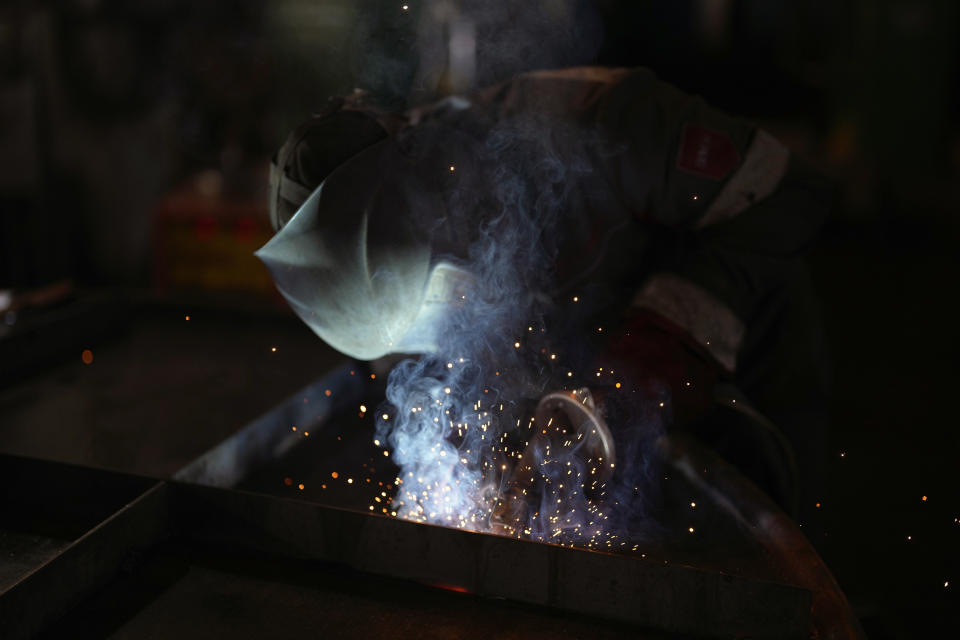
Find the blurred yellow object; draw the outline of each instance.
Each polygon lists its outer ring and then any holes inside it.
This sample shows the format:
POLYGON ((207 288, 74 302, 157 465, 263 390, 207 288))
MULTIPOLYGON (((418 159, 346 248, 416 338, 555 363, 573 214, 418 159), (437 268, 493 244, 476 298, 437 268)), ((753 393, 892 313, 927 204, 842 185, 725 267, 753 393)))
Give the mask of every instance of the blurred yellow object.
POLYGON ((220 291, 278 298, 268 271, 252 253, 273 236, 269 223, 266 202, 259 199, 231 198, 204 192, 191 186, 172 192, 163 198, 154 211, 154 244, 153 283, 155 288, 162 290, 220 291))

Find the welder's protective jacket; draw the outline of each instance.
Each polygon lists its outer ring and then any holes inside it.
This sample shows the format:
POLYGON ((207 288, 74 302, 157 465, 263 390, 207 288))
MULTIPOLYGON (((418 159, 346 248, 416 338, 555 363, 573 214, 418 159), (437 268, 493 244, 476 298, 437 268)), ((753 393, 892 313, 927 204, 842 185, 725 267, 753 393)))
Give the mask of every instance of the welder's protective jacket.
POLYGON ((829 199, 823 180, 798 164, 784 145, 751 123, 727 115, 657 79, 651 71, 638 69, 577 68, 527 74, 482 93, 481 101, 500 118, 519 112, 536 113, 549 131, 549 121, 578 122, 603 133, 606 145, 586 145, 583 150, 594 155, 588 161, 599 170, 582 175, 582 204, 574 215, 581 216, 588 226, 565 240, 567 244, 560 252, 559 276, 570 291, 585 280, 606 279, 635 284, 633 306, 657 312, 684 330, 728 371, 734 370, 745 330, 763 296, 778 286, 781 269, 800 254, 823 224, 829 199))
MULTIPOLYGON (((764 296, 777 287, 783 268, 803 250, 824 221, 828 199, 824 183, 813 173, 803 168, 780 142, 753 124, 729 116, 663 82, 645 69, 576 68, 528 73, 464 99, 452 99, 407 113, 408 127, 343 164, 311 195, 313 213, 298 212, 289 225, 307 243, 321 240, 329 249, 329 264, 315 273, 328 284, 308 294, 284 289, 283 272, 291 266, 266 259, 284 293, 311 327, 331 345, 355 357, 371 359, 389 352, 429 349, 429 337, 404 338, 405 331, 414 336, 423 301, 438 285, 426 276, 444 254, 457 264, 457 250, 471 241, 456 228, 443 229, 468 202, 482 208, 490 184, 474 177, 490 169, 478 166, 500 142, 489 135, 520 135, 538 143, 543 160, 531 162, 533 172, 561 171, 543 190, 544 198, 553 193, 559 211, 549 223, 557 232, 555 297, 574 295, 584 283, 602 281, 631 290, 632 307, 659 314, 727 372, 734 371, 745 334, 764 296), (390 327, 373 340, 357 327, 375 318, 383 304, 362 305, 360 311, 336 297, 357 286, 342 273, 360 269, 375 290, 380 264, 398 265, 399 255, 406 266, 385 270, 402 276, 382 287, 381 295, 392 295, 390 327), (313 222, 296 217, 324 216, 323 191, 342 208, 332 215, 339 232, 319 238, 301 235, 313 222), (406 217, 429 232, 427 241, 396 220, 406 217)), ((478 212, 470 229, 483 228, 483 214, 478 212)))

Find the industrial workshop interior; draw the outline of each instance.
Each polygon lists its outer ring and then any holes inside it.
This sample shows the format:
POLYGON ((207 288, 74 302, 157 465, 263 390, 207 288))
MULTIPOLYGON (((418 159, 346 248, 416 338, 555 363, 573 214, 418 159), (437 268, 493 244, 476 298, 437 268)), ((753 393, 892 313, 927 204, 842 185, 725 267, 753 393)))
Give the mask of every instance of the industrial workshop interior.
POLYGON ((960 232, 960 5, 951 0, 135 0, 8 0, 0 6, 0 638, 337 638, 603 638, 900 639, 956 637, 960 626, 960 506, 958 405, 960 232))

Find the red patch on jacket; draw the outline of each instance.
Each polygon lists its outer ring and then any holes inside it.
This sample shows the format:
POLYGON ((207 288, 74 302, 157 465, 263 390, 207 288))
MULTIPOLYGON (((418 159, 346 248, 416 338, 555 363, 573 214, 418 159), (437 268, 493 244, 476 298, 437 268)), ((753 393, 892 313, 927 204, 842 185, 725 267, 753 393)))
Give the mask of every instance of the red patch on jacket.
POLYGON ((685 124, 682 133, 679 151, 677 158, 677 169, 716 180, 721 180, 740 164, 740 156, 732 140, 724 133, 693 124, 685 124))

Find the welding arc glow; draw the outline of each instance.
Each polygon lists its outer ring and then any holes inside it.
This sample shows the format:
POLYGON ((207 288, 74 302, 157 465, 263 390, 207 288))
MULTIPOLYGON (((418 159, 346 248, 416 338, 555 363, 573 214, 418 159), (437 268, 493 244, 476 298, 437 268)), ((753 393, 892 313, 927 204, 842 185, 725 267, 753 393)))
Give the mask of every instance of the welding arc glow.
MULTIPOLYGON (((403 143, 427 157, 450 157, 442 172, 458 176, 456 186, 443 192, 446 217, 441 227, 417 206, 412 215, 428 216, 413 227, 437 231, 437 245, 445 245, 453 254, 451 261, 475 276, 461 297, 437 323, 438 351, 397 365, 388 376, 386 419, 377 420, 377 439, 388 444, 392 460, 400 466, 402 481, 392 504, 400 517, 479 530, 487 529, 492 502, 499 491, 496 469, 503 452, 496 451, 504 429, 502 412, 484 403, 503 401, 509 408, 524 397, 536 397, 544 388, 543 376, 524 360, 522 345, 515 339, 530 320, 538 320, 547 309, 539 292, 549 288, 556 242, 543 230, 554 228, 567 169, 533 128, 514 121, 479 137, 436 121, 409 131, 403 143), (463 154, 455 159, 446 152, 452 148, 463 154), (492 198, 478 200, 476 193, 494 194, 492 198), (509 381, 499 374, 510 370, 509 381)), ((508 426, 518 417, 510 416, 508 426)))
MULTIPOLYGON (((571 382, 572 373, 557 355, 571 352, 550 343, 544 318, 551 310, 550 297, 543 293, 553 287, 551 269, 557 250, 557 212, 562 211, 571 172, 587 170, 568 158, 562 162, 551 145, 564 134, 546 140, 537 129, 514 122, 471 147, 460 132, 426 129, 449 149, 453 138, 472 152, 455 164, 459 187, 443 194, 448 215, 442 226, 428 218, 412 226, 435 231, 457 255, 449 259, 475 276, 460 302, 437 321, 438 351, 397 364, 388 377, 386 405, 378 409, 375 438, 400 468, 390 513, 406 519, 482 531, 491 529, 491 516, 508 498, 518 505, 514 516, 497 526, 510 534, 562 544, 609 547, 626 545, 621 530, 612 525, 618 518, 604 503, 619 504, 639 494, 640 478, 621 483, 630 490, 622 495, 599 476, 612 470, 613 462, 590 456, 571 424, 535 425, 528 403, 571 382), (510 493, 504 483, 510 468, 531 474, 531 486, 510 493), (478 193, 495 194, 493 211, 479 210, 478 193), (531 445, 529 460, 521 453, 531 445)), ((423 134, 419 126, 410 136, 423 134)))

